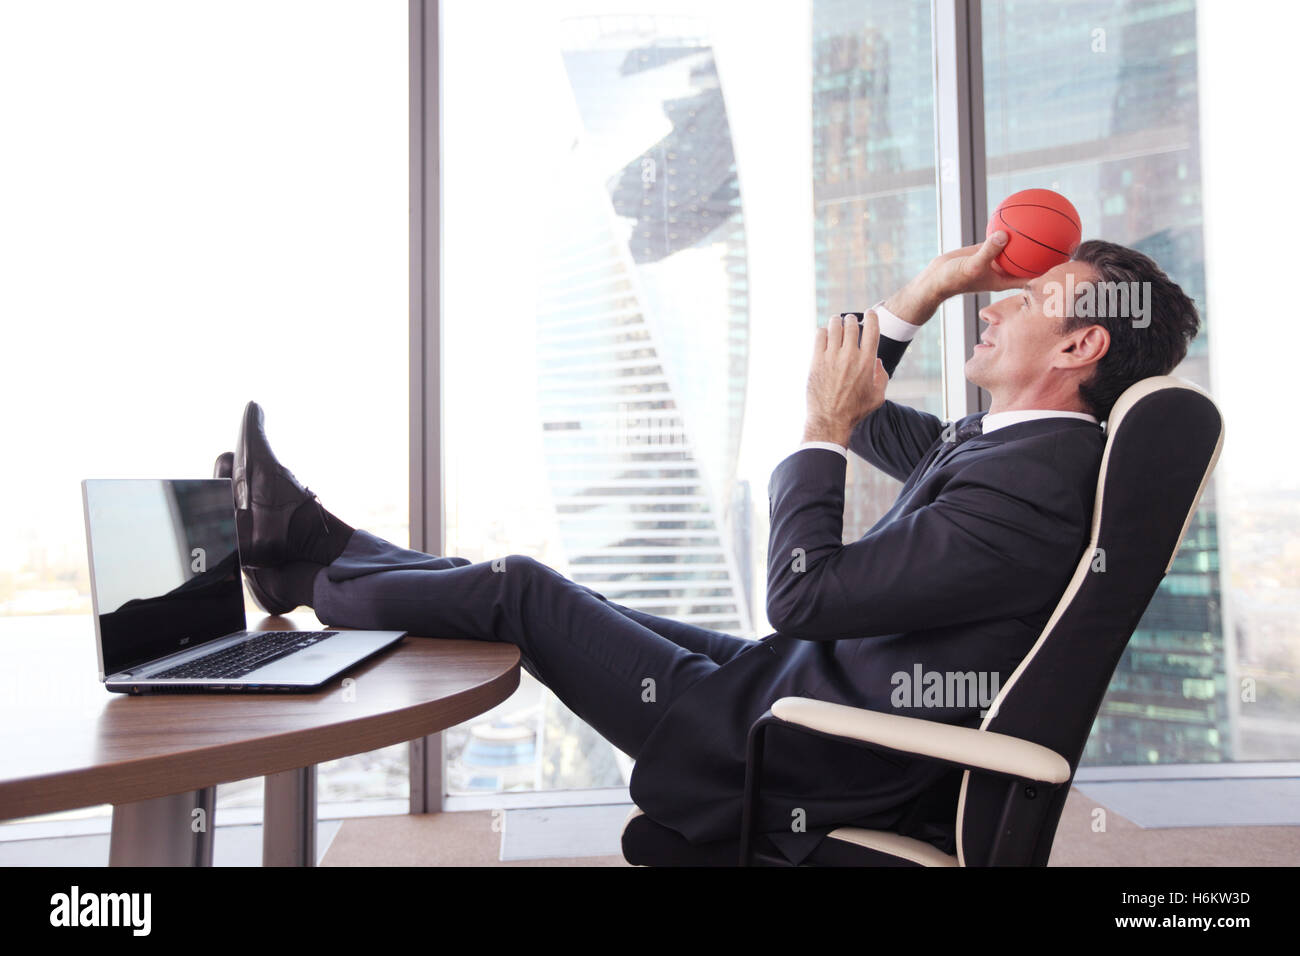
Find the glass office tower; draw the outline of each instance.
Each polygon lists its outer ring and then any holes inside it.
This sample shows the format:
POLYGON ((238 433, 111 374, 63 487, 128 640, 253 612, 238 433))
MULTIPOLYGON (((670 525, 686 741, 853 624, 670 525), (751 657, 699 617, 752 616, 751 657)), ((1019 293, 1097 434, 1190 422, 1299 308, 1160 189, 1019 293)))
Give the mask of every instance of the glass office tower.
MULTIPOLYGON (((486 298, 499 294, 517 308, 520 338, 511 342, 502 366, 447 370, 456 400, 449 408, 449 547, 474 559, 526 552, 621 605, 741 636, 754 637, 754 590, 763 584, 752 494, 738 463, 746 409, 751 336, 748 239, 724 76, 720 76, 711 29, 729 25, 693 15, 564 15, 574 5, 559 3, 528 8, 529 40, 508 39, 502 52, 536 80, 524 88, 500 84, 489 115, 469 77, 478 77, 484 50, 451 49, 448 120, 448 205, 457 227, 448 233, 449 335, 470 349, 477 336, 465 335, 486 298), (508 224, 508 228, 475 234, 480 221, 508 224), (467 465, 500 455, 501 470, 467 465), (502 130, 529 129, 518 141, 502 130)), ((632 763, 526 674, 518 692, 485 720, 444 734, 449 790, 455 794, 626 786, 632 763), (508 747, 486 746, 488 738, 522 729, 508 747), (483 756, 507 762, 492 769, 483 756)), ((456 10, 462 38, 491 27, 476 9, 456 10)))
POLYGON ((583 17, 564 21, 563 61, 580 119, 572 155, 552 193, 559 203, 548 241, 537 320, 538 381, 546 466, 567 570, 573 579, 624 605, 731 633, 753 634, 745 582, 752 578, 744 526, 749 510, 731 507, 747 376, 748 291, 742 202, 724 98, 712 49, 702 22, 684 18, 583 17))

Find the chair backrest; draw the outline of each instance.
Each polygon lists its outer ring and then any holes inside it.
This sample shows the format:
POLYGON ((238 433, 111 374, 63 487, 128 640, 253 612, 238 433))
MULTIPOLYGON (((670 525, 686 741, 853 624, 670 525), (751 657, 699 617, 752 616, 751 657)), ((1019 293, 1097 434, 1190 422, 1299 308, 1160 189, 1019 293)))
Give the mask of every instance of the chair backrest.
MULTIPOLYGON (((1224 433, 1222 417, 1212 398, 1191 382, 1160 375, 1137 382, 1121 395, 1108 418, 1106 443, 1098 477, 1090 539, 1071 580, 1034 646, 1002 687, 980 728, 1029 740, 1054 750, 1069 761, 1072 779, 1100 705, 1121 656, 1159 584, 1170 568, 1220 454, 1224 433)), ((957 852, 963 865, 988 865, 1008 790, 1007 781, 969 772, 963 774, 956 819, 957 852)), ((1069 784, 1040 796, 1033 816, 1040 828, 1022 845, 1021 859, 992 861, 1045 866, 1069 784)))

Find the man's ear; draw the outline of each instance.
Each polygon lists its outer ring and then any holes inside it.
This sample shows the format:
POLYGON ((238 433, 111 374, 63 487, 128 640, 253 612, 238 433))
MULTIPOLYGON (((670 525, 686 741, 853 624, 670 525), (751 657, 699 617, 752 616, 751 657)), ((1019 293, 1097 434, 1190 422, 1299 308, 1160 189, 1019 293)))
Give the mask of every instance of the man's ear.
POLYGON ((1076 369, 1096 364, 1109 351, 1110 339, 1108 330, 1103 326, 1094 324, 1078 330, 1070 334, 1058 352, 1054 367, 1066 369, 1076 369))

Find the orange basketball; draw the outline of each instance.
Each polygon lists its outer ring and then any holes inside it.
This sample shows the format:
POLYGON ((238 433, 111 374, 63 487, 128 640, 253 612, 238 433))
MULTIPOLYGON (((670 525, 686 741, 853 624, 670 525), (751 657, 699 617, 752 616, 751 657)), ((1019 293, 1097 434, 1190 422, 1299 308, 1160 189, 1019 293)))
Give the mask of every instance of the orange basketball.
POLYGON ((1075 207, 1062 195, 1047 189, 1028 189, 1013 194, 1002 201, 990 217, 986 231, 986 237, 999 230, 1005 231, 1009 238, 1006 247, 994 262, 1011 276, 1027 278, 1041 275, 1055 266, 1067 261, 1081 240, 1081 220, 1075 207))

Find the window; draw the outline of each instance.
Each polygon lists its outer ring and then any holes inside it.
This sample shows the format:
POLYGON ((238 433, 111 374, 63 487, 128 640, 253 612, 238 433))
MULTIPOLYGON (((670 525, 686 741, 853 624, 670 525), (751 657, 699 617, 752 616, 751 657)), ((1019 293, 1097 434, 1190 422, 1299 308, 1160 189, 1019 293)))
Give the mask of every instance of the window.
MULTIPOLYGON (((231 0, 218 13, 201 4, 132 1, 24 3, 0 5, 0 210, 0 310, 6 334, 0 357, 0 406, 5 409, 6 466, 0 480, 0 643, 24 639, 35 615, 51 639, 87 639, 93 629, 79 483, 85 477, 208 477, 217 454, 233 448, 244 403, 253 398, 264 405, 269 436, 282 460, 346 521, 407 543, 408 152, 406 5, 332 2, 231 0)), ((319 779, 320 798, 406 797, 405 746, 324 766, 319 779), (380 760, 391 770, 349 779, 350 768, 380 760)), ((222 788, 219 806, 255 805, 262 796, 256 779, 222 788)))

